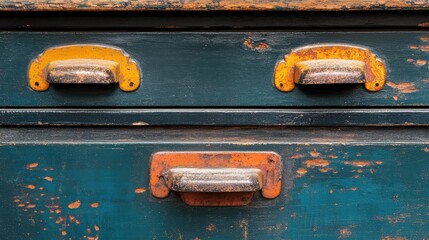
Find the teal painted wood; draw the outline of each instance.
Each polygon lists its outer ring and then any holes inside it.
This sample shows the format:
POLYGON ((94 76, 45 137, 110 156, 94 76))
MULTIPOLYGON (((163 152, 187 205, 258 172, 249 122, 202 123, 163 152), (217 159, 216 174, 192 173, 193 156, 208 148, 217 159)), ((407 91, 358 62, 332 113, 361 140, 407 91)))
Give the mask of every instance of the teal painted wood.
POLYGON ((248 106, 257 107, 348 106, 429 106, 429 90, 428 85, 429 71, 427 62, 429 58, 427 35, 427 31, 396 31, 394 32, 251 32, 195 33, 189 32, 157 33, 143 32, 137 33, 127 32, 4 32, 0 34, 1 71, 0 78, 0 107, 43 107, 66 106, 115 107, 119 106, 136 107, 234 107, 248 106), (381 91, 374 93, 368 92, 361 86, 320 90, 296 88, 292 93, 280 93, 273 85, 273 72, 275 64, 279 60, 293 48, 316 43, 342 43, 359 45, 367 47, 387 62, 388 73, 387 80, 390 84, 381 91), (27 72, 30 61, 47 48, 60 45, 81 43, 104 44, 115 46, 123 49, 139 62, 142 70, 142 85, 136 92, 124 93, 117 86, 109 87, 54 87, 43 93, 31 91, 27 83, 27 72), (249 36, 255 46, 251 49, 242 44, 249 36), (262 43, 268 44, 268 49, 258 49, 257 46, 262 43))
POLYGON ((208 131, 183 129, 133 130, 116 130, 56 129, 20 129, 0 130, 4 137, 0 149, 0 228, 3 239, 80 239, 97 236, 101 239, 342 239, 425 239, 429 234, 429 210, 427 201, 429 197, 429 137, 426 129, 350 129, 346 130, 294 129, 267 129, 241 130, 233 129, 222 131, 213 129, 208 131), (148 188, 148 176, 149 160, 152 153, 165 150, 210 151, 276 151, 282 156, 284 163, 282 196, 274 200, 266 200, 256 195, 249 206, 228 208, 190 207, 185 205, 175 193, 167 199, 159 200, 153 198, 148 188), (308 160, 323 159, 328 161, 329 165, 311 167, 308 160), (79 200, 81 205, 71 210, 68 205, 79 200), (139 194, 135 193, 136 188, 144 188, 148 191, 139 194), (296 173, 301 168, 308 172, 301 176, 296 173), (90 207, 92 203, 100 203, 97 208, 90 207), (49 212, 57 208, 62 212, 49 212), (12 143, 8 138, 16 139, 12 143))

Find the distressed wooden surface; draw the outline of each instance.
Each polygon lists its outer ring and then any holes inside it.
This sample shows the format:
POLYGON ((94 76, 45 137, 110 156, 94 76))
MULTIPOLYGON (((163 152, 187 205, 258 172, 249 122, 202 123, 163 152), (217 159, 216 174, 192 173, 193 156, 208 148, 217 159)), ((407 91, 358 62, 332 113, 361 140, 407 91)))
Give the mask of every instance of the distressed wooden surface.
POLYGON ((159 10, 208 11, 224 10, 247 11, 266 10, 270 11, 289 10, 303 10, 301 11, 316 10, 328 11, 337 10, 343 11, 350 10, 407 10, 426 9, 429 5, 429 0, 424 0, 409 1, 407 0, 391 0, 387 1, 379 0, 307 0, 300 1, 296 0, 222 0, 218 1, 204 0, 186 0, 182 1, 170 0, 163 1, 159 0, 127 0, 123 1, 107 0, 90 0, 86 1, 74 0, 0 0, 0 9, 6 11, 85 11, 126 11, 159 10))
POLYGON ((429 106, 429 33, 425 31, 366 32, 283 32, 274 32, 147 32, 0 32, 0 47, 2 71, 0 75, 0 107, 76 107, 80 106, 103 107, 262 107, 344 106, 429 106), (366 47, 386 62, 387 72, 387 84, 380 92, 367 92, 363 86, 324 87, 316 86, 311 88, 299 87, 288 93, 279 92, 273 85, 273 73, 275 64, 294 48, 317 43, 334 43, 351 44, 366 47), (28 87, 27 74, 29 63, 47 48, 55 46, 78 43, 83 44, 104 44, 121 48, 137 61, 142 71, 141 87, 134 92, 125 93, 115 86, 53 86, 45 92, 35 92, 28 87))
POLYGON ((47 109, 35 108, 33 109, 0 109, 0 125, 9 125, 64 126, 131 126, 211 126, 429 126, 429 109, 402 109, 274 109, 180 109, 176 108, 150 109, 47 109))
POLYGON ((317 128, 221 129, 157 129, 153 128, 129 129, 89 129, 35 128, 2 128, 0 132, 2 136, 0 151, 0 195, 0 228, 3 239, 118 239, 125 237, 131 239, 363 239, 425 239, 429 234, 428 181, 429 137, 427 128, 369 128, 321 129, 317 128), (175 193, 166 199, 156 199, 151 196, 148 187, 149 160, 152 153, 165 150, 212 151, 275 151, 282 156, 284 166, 282 192, 279 198, 272 200, 263 199, 257 194, 249 205, 244 207, 220 208, 188 207, 175 193))

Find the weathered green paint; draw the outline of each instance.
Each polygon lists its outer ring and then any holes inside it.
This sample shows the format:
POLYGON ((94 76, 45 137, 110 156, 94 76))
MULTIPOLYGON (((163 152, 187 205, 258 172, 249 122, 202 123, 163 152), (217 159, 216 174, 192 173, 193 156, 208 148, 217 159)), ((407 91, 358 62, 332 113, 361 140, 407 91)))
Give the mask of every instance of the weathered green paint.
POLYGON ((243 33, 237 32, 209 33, 176 32, 172 33, 88 32, 70 32, 66 33, 50 32, 1 32, 0 37, 0 47, 2 71, 0 75, 0 107, 28 107, 81 106, 100 107, 112 106, 135 107, 244 107, 255 106, 263 107, 306 106, 429 106, 429 71, 428 67, 429 53, 428 33, 419 31, 397 31, 395 32, 263 32, 243 33), (273 74, 275 63, 293 48, 317 43, 343 43, 363 46, 368 48, 386 62, 388 71, 387 76, 388 85, 381 91, 372 93, 367 91, 360 85, 340 88, 329 87, 323 90, 298 88, 289 93, 283 93, 273 88, 273 74), (142 85, 136 92, 124 93, 115 86, 109 87, 92 86, 78 87, 54 87, 43 93, 33 91, 28 87, 27 72, 30 61, 49 47, 79 43, 104 44, 118 47, 123 49, 137 60, 142 70, 142 85), (247 38, 252 45, 251 49, 243 43, 247 38))
POLYGON ((5 137, 0 148, 0 229, 3 239, 81 239, 85 236, 97 236, 101 239, 322 239, 393 239, 425 239, 429 234, 429 187, 429 137, 424 129, 375 131, 370 129, 340 131, 298 130, 273 129, 269 131, 260 130, 248 131, 230 130, 234 133, 198 130, 194 131, 183 129, 170 134, 168 129, 150 134, 144 130, 121 134, 121 130, 101 130, 91 134, 85 129, 76 129, 66 136, 60 128, 57 135, 49 129, 46 139, 37 141, 36 131, 28 131, 26 136, 13 134, 26 134, 23 130, 1 131, 5 137), (197 151, 276 151, 284 160, 283 187, 281 196, 274 200, 264 200, 257 194, 249 206, 228 208, 190 207, 184 204, 176 194, 172 194, 168 199, 158 200, 152 197, 148 188, 148 178, 149 160, 152 153, 165 150, 197 151), (306 160, 323 159, 329 161, 329 166, 308 168, 306 160), (56 204, 62 213, 50 213, 48 208, 56 204), (81 204, 79 208, 71 209, 67 205, 78 200, 81 204), (349 165, 356 160, 365 161, 365 167, 349 165), (300 177, 295 172, 300 168, 307 169, 307 173, 300 177), (135 188, 145 188, 146 192, 135 194, 135 188), (79 225, 69 219, 70 214, 79 220, 79 225), (91 208, 90 203, 99 202, 99 208, 91 208), (198 137, 197 131, 212 133, 198 137), (37 167, 27 168, 30 163, 38 163, 37 167), (6 141, 7 136, 18 140, 12 142, 6 141), (27 189, 28 184, 34 184, 34 189, 27 189), (61 236, 61 230, 68 232, 66 236, 61 236), (52 182, 45 180, 46 176, 52 177, 52 182), (55 222, 64 217, 65 222, 55 222), (35 208, 26 208, 33 203, 35 208))

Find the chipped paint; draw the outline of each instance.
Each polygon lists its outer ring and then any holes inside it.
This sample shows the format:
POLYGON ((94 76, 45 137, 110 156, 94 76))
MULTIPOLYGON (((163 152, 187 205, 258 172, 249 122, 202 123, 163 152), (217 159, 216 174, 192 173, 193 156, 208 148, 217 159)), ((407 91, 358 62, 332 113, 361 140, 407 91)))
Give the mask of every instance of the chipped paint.
POLYGON ((73 202, 68 205, 68 208, 72 209, 76 209, 80 207, 81 203, 80 200, 76 200, 78 201, 73 202))
POLYGON ((35 189, 35 185, 31 184, 30 184, 26 186, 27 189, 31 189, 31 190, 35 189))
POLYGON ((305 161, 306 167, 308 168, 321 167, 325 167, 329 166, 330 162, 330 161, 323 159, 311 159, 313 160, 309 160, 305 161))
POLYGON ((296 159, 303 158, 306 156, 303 154, 297 154, 293 155, 290 157, 292 159, 296 159))
POLYGON ((418 66, 423 66, 427 64, 427 61, 422 59, 417 59, 419 60, 416 60, 414 64, 418 66))
POLYGON ((352 235, 352 231, 351 233, 350 229, 346 228, 342 228, 341 230, 340 228, 340 237, 338 238, 347 238, 351 236, 352 235))
POLYGON ((214 231, 217 230, 216 225, 212 224, 209 224, 206 228, 206 230, 212 232, 210 231, 214 231))
POLYGON ((53 178, 49 176, 45 176, 43 179, 47 181, 52 182, 53 180, 53 178))
POLYGON ((357 167, 365 167, 372 166, 373 164, 372 162, 368 161, 360 160, 356 160, 358 161, 345 161, 344 164, 347 165, 351 165, 357 167))
POLYGON ((146 192, 146 188, 137 188, 133 191, 137 194, 140 194, 146 192))
MULTIPOLYGON (((395 0, 384 1, 380 0, 328 0, 323 2, 323 4, 316 0, 296 1, 279 1, 231 0, 221 0, 217 1, 205 0, 184 0, 180 1, 172 0, 125 0, 121 1, 103 0, 72 1, 62 0, 40 0, 36 1, 24 0, 4 0, 0 2, 0 10, 5 11, 105 11, 141 11, 145 10, 184 11, 277 11, 281 10, 286 11, 296 10, 311 11, 338 11, 361 10, 426 10, 429 6, 428 1, 417 1, 395 0)), ((424 28, 428 23, 422 23, 417 25, 424 28)))
POLYGON ((313 157, 320 157, 320 153, 315 150, 317 149, 314 149, 314 150, 310 152, 310 155, 313 157))
POLYGON ((97 208, 101 205, 97 202, 93 202, 95 203, 91 203, 90 206, 92 208, 97 208))
POLYGON ((26 166, 28 169, 32 169, 38 167, 39 164, 36 162, 32 163, 31 163, 26 166))
POLYGON ((392 88, 397 90, 400 93, 404 93, 404 94, 417 92, 418 90, 414 84, 415 83, 409 82, 405 82, 397 83, 397 84, 392 82, 388 82, 385 84, 392 88))
POLYGON ((306 174, 307 172, 308 171, 304 168, 299 168, 296 172, 298 175, 300 177, 306 174))

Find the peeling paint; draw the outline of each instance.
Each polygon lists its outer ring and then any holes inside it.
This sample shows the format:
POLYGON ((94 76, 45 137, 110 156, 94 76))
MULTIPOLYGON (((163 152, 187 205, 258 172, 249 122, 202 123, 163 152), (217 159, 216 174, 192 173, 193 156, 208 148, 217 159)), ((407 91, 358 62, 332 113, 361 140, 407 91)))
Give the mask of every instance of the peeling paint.
POLYGON ((76 209, 80 207, 81 203, 80 200, 76 200, 78 201, 73 202, 68 205, 68 208, 72 209, 76 209))
POLYGON ((349 238, 347 237, 351 236, 352 232, 349 230, 351 229, 345 228, 341 229, 340 230, 340 237, 338 238, 349 238))
POLYGON ((314 160, 309 160, 305 161, 305 163, 307 167, 308 168, 321 167, 325 167, 329 166, 330 162, 330 161, 323 159, 312 159, 314 160))
POLYGON ((401 93, 413 93, 418 91, 419 90, 415 87, 414 83, 410 82, 402 82, 397 84, 392 82, 387 82, 386 85, 397 90, 401 93))
POLYGON ((355 161, 345 161, 344 164, 349 165, 351 165, 357 167, 367 167, 373 165, 373 163, 369 161, 359 160, 355 161))
POLYGON ((146 192, 146 188, 137 188, 133 191, 137 194, 140 194, 146 192))
POLYGON ((304 168, 299 168, 296 172, 298 175, 299 176, 301 177, 302 176, 306 174, 307 172, 308 171, 304 168))

